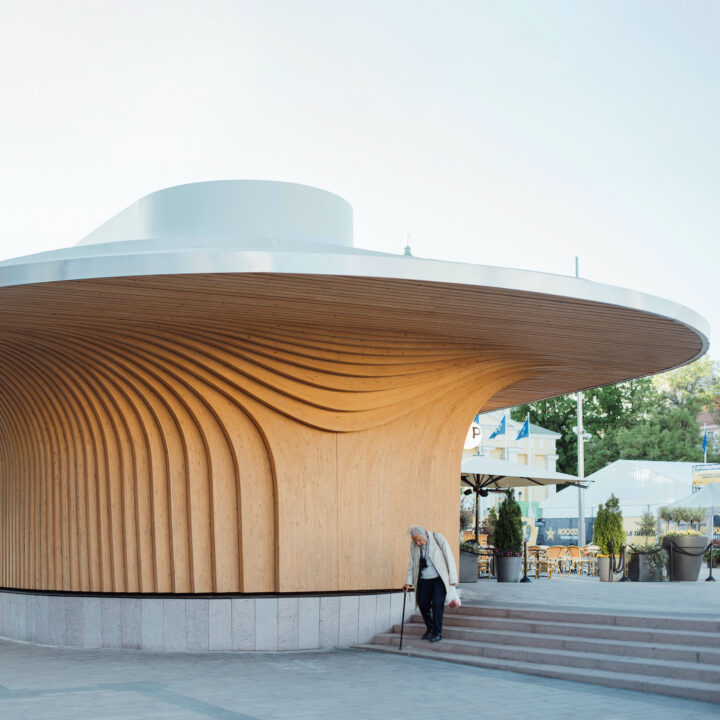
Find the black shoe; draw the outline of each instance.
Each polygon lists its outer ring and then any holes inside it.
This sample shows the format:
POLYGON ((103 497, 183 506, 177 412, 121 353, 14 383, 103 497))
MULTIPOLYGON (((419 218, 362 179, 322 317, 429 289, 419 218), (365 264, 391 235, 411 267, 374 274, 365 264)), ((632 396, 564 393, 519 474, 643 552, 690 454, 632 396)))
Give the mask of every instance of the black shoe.
POLYGON ((431 631, 427 631, 422 637, 421 639, 425 640, 429 640, 432 638, 433 634, 431 631))
POLYGON ((437 642, 441 640, 442 640, 442 636, 440 633, 433 635, 429 638, 430 643, 431 642, 437 642))

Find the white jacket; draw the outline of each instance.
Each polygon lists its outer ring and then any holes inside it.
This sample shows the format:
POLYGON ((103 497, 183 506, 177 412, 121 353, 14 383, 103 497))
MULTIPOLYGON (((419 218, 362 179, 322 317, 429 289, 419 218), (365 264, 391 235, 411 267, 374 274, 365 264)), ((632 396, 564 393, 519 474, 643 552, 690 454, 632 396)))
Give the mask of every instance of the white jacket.
MULTIPOLYGON (((450 585, 458 583, 457 571, 453 554, 445 537, 440 533, 429 532, 427 542, 428 554, 448 592, 450 585)), ((417 583, 419 571, 420 547, 411 541, 410 548, 410 555, 406 583, 417 588, 417 583)))

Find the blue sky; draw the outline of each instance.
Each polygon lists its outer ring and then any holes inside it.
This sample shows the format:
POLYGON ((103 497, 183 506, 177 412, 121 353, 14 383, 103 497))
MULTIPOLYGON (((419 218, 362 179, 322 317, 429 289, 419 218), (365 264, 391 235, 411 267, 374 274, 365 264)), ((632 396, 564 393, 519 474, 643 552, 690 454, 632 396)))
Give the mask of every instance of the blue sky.
POLYGON ((578 254, 582 276, 667 297, 697 309, 720 333, 720 168, 718 79, 720 75, 720 3, 649 0, 588 2, 566 1, 326 2, 322 0, 244 2, 225 0, 65 0, 61 2, 1 0, 0 17, 0 258, 71 244, 138 197, 165 186, 207 179, 258 178, 303 182, 341 194, 354 206, 357 246, 400 252, 408 230, 415 255, 570 274, 578 254))

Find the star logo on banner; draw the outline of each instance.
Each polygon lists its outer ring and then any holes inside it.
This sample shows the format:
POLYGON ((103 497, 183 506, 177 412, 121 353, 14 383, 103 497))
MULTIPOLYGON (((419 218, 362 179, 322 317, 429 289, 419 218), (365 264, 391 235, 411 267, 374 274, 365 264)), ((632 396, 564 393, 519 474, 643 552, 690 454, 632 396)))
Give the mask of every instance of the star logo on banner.
POLYGON ((555 530, 556 529, 548 529, 546 532, 546 539, 549 540, 554 540, 555 530))

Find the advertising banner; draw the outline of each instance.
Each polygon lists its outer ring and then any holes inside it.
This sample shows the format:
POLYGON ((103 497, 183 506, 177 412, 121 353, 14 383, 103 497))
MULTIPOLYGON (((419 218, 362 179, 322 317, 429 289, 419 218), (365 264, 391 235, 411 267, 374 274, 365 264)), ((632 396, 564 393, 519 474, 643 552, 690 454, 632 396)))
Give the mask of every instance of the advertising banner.
MULTIPOLYGON (((577 545, 578 527, 578 517, 572 518, 545 518, 526 523, 526 529, 525 536, 529 544, 546 545, 577 545)), ((585 520, 585 542, 580 544, 584 545, 592 542, 594 518, 588 516, 585 520)))
POLYGON ((711 483, 716 483, 720 482, 720 463, 706 463, 693 465, 693 488, 699 488, 711 483))

